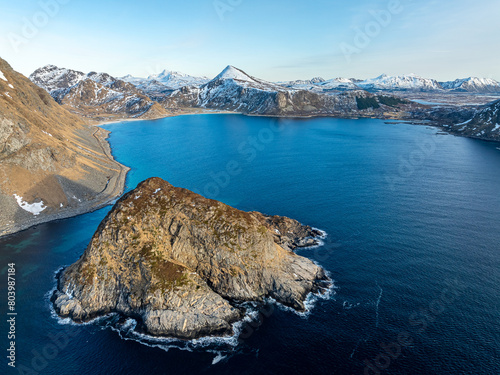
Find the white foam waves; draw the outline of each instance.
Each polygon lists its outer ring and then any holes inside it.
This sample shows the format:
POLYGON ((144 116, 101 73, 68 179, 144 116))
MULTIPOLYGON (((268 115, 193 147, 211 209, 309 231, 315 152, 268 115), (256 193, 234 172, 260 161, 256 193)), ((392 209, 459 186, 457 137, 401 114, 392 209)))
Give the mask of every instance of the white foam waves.
POLYGON ((375 311, 376 313, 376 326, 378 329, 379 323, 379 305, 382 297, 383 291, 383 289, 377 284, 378 289, 379 287, 380 292, 376 302, 375 308, 376 307, 375 311))
MULTIPOLYGON (((45 294, 51 315, 59 324, 80 326, 93 325, 105 329, 110 329, 116 332, 124 340, 132 340, 147 346, 161 349, 166 351, 173 349, 192 351, 201 350, 215 354, 212 365, 225 361, 235 352, 235 348, 241 343, 241 334, 247 325, 254 325, 260 319, 265 319, 265 315, 261 313, 262 304, 251 302, 245 302, 238 305, 246 310, 243 318, 232 325, 233 334, 229 336, 210 336, 189 340, 153 336, 137 331, 138 322, 132 318, 124 318, 116 313, 111 313, 83 323, 76 323, 69 318, 61 318, 55 311, 51 298, 57 287, 57 275, 67 266, 63 266, 54 272, 55 283, 53 288, 45 294)), ((318 300, 328 300, 336 294, 336 287, 328 272, 325 272, 330 281, 316 293, 309 293, 304 302, 305 311, 298 311, 282 304, 271 298, 265 299, 265 303, 272 304, 283 310, 292 312, 300 317, 307 318, 311 313, 318 300)), ((327 236, 326 232, 314 228, 323 234, 319 237, 323 239, 327 236)))

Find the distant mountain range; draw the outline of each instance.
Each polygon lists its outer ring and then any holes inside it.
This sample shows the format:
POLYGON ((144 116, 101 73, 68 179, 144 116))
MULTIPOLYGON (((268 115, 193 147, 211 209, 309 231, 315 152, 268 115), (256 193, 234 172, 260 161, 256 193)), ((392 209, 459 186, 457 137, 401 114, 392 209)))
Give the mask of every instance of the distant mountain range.
POLYGON ((412 74, 396 76, 390 76, 383 74, 376 78, 364 80, 359 80, 351 78, 337 78, 329 80, 325 80, 319 76, 311 80, 301 81, 280 82, 283 86, 291 88, 314 90, 349 90, 362 89, 373 92, 378 91, 401 91, 424 92, 458 92, 481 93, 500 93, 500 83, 493 79, 472 77, 445 82, 439 82, 434 79, 425 78, 412 74))
POLYGON ((211 80, 205 77, 193 77, 181 73, 167 71, 144 78, 126 76, 119 79, 105 73, 90 72, 86 74, 78 71, 48 65, 38 69, 29 76, 32 81, 49 92, 54 99, 79 115, 99 119, 112 116, 143 118, 162 117, 174 112, 199 108, 239 112, 249 114, 289 116, 294 115, 306 116, 325 115, 350 117, 355 116, 372 116, 386 112, 404 112, 403 105, 410 105, 410 102, 394 98, 387 101, 362 89, 351 80, 345 79, 322 80, 318 78, 311 80, 309 84, 317 87, 309 88, 307 82, 298 81, 289 84, 268 82, 251 76, 239 69, 232 66, 226 67, 221 73, 211 80))
MULTIPOLYGON (((165 108, 170 109, 179 107, 212 109, 239 112, 247 114, 285 116, 314 116, 323 115, 349 117, 363 117, 381 115, 388 112, 397 117, 406 110, 407 106, 418 105, 392 96, 379 96, 360 89, 341 92, 331 95, 325 92, 300 88, 289 87, 285 85, 266 81, 251 76, 239 69, 232 66, 228 66, 212 80, 200 86, 183 87, 177 90, 160 102, 165 108)), ((319 83, 331 83, 326 80, 319 83)))
MULTIPOLYGON (((440 91, 480 93, 500 93, 500 83, 493 79, 487 78, 470 77, 444 82, 439 82, 435 79, 425 78, 412 74, 393 76, 383 74, 375 78, 363 80, 352 78, 340 78, 327 79, 316 77, 309 80, 302 80, 275 82, 277 84, 290 89, 308 90, 318 92, 356 90, 362 89, 369 91, 404 91, 427 92, 440 91)), ((206 77, 195 77, 182 73, 165 70, 159 74, 151 75, 146 78, 139 78, 128 75, 119 79, 133 84, 148 94, 161 94, 188 86, 200 86, 211 81, 206 77)))
POLYGON ((340 114, 345 113, 345 104, 348 97, 352 103, 355 96, 366 96, 367 92, 374 93, 408 92, 451 93, 500 93, 500 84, 493 79, 472 77, 446 82, 420 77, 414 74, 395 76, 382 75, 372 79, 361 80, 353 78, 335 78, 327 80, 317 77, 310 80, 300 80, 285 82, 269 82, 251 76, 237 68, 229 66, 211 80, 206 77, 195 77, 183 73, 165 70, 160 73, 143 78, 128 75, 117 79, 106 73, 91 72, 86 74, 78 71, 48 65, 38 69, 29 76, 32 81, 49 92, 54 99, 81 115, 98 119, 113 116, 144 118, 153 118, 165 116, 173 111, 185 108, 201 108, 225 110, 259 114, 340 114))
MULTIPOLYGON (((49 92, 53 98, 74 113, 97 120, 116 118, 157 118, 171 114, 210 110, 228 111, 256 115, 283 116, 309 116, 368 117, 402 119, 426 119, 449 125, 458 124, 473 115, 473 107, 432 108, 402 98, 407 93, 451 94, 456 93, 485 94, 500 93, 500 84, 493 79, 472 77, 446 82, 421 77, 414 74, 395 76, 381 75, 373 79, 335 78, 326 80, 320 77, 309 80, 300 80, 285 82, 270 82, 254 77, 235 67, 229 66, 211 80, 206 77, 196 77, 167 70, 145 78, 127 76, 116 78, 106 73, 86 73, 48 65, 35 71, 30 77, 32 81, 49 92)), ((496 123, 486 128, 480 138, 497 139, 496 123)), ((476 129, 472 128, 470 136, 478 137, 476 129)))
POLYGON ((458 79, 453 81, 445 82, 441 82, 442 89, 458 92, 466 92, 489 93, 496 93, 500 92, 500 83, 493 79, 486 78, 468 77, 470 78, 458 79))

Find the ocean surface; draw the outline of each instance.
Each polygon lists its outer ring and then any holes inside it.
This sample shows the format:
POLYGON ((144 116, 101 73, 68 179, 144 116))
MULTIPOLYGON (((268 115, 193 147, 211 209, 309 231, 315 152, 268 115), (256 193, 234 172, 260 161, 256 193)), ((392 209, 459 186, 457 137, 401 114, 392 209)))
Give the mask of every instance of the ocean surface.
POLYGON ((172 340, 160 341, 135 335, 131 319, 117 331, 114 317, 79 326, 55 317, 48 300, 57 270, 77 260, 110 207, 75 218, 45 224, 0 240, 0 255, 2 315, 1 338, 3 357, 0 373, 51 374, 317 374, 500 374, 500 155, 499 144, 440 134, 434 128, 369 119, 347 120, 326 118, 291 120, 216 114, 186 116, 106 125, 115 158, 132 168, 127 180, 127 190, 135 187, 140 181, 153 176, 162 177, 174 185, 188 188, 236 207, 291 217, 328 232, 323 246, 298 251, 326 268, 336 284, 328 298, 312 298, 309 313, 301 315, 270 304, 252 315, 257 319, 238 328, 241 337, 185 342, 172 340), (16 263, 17 292, 16 311, 16 370, 7 367, 6 264, 16 263))

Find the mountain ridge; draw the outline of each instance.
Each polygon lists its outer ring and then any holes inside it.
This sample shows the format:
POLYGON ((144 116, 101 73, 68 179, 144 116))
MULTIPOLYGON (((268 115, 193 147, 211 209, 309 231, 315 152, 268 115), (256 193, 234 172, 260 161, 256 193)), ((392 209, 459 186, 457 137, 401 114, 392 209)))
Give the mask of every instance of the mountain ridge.
POLYGON ((31 81, 48 91, 55 100, 71 111, 76 113, 83 117, 87 117, 96 120, 108 120, 112 118, 153 118, 164 117, 170 114, 134 85, 116 78, 106 73, 99 73, 92 71, 86 74, 82 72, 64 68, 59 68, 54 65, 47 65, 34 71, 29 77, 31 81))
POLYGON ((16 71, 4 60, 0 58, 0 68, 2 79, 0 79, 0 204, 2 208, 0 212, 0 236, 13 233, 39 223, 76 215, 101 207, 121 193, 123 189, 127 168, 114 160, 106 140, 108 132, 102 129, 89 127, 84 120, 68 111, 56 102, 47 92, 16 71))

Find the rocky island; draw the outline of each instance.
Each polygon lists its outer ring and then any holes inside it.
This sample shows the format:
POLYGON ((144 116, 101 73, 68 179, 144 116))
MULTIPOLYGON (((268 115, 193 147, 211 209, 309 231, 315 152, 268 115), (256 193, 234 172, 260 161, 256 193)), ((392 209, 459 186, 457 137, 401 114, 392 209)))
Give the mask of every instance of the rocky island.
POLYGON ((112 312, 136 319, 140 330, 151 335, 189 339, 209 335, 224 335, 232 333, 232 323, 242 318, 243 311, 234 302, 253 301, 263 302, 268 296, 280 303, 300 311, 305 309, 304 302, 309 293, 320 292, 329 286, 329 279, 322 268, 308 259, 293 253, 294 248, 317 244, 321 232, 290 218, 241 211, 214 200, 207 199, 186 189, 178 188, 159 178, 150 178, 122 197, 101 223, 81 258, 58 275, 58 286, 52 297, 56 313, 80 323, 112 312))

